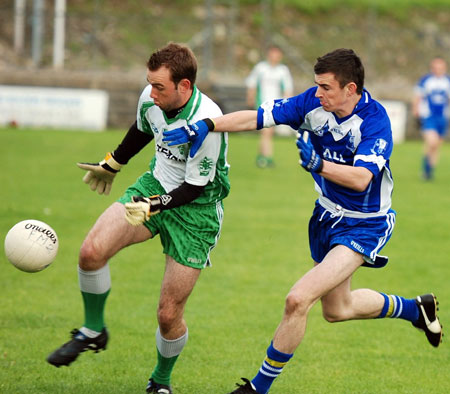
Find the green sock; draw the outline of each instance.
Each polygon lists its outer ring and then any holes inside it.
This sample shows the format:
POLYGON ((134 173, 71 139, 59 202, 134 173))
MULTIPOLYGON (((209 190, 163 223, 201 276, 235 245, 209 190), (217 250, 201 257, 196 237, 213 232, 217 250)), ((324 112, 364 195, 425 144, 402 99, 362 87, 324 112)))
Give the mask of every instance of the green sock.
POLYGON ((85 320, 84 327, 85 327, 98 332, 101 332, 105 326, 104 321, 104 309, 106 301, 110 291, 110 289, 104 293, 100 294, 94 294, 81 291, 83 297, 85 314, 85 320))
POLYGON ((170 386, 170 380, 172 371, 174 367, 176 361, 179 355, 174 356, 169 358, 163 357, 158 349, 157 350, 158 362, 151 376, 152 379, 157 383, 166 385, 170 386))

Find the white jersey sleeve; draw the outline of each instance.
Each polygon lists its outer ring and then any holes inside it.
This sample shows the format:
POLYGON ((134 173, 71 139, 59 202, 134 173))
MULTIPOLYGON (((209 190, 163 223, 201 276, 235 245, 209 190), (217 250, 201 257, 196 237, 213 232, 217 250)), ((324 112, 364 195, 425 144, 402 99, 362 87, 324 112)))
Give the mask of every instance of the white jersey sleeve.
MULTIPOLYGON (((188 183, 199 186, 203 186, 214 179, 218 158, 221 153, 222 141, 223 136, 219 133, 212 132, 208 134, 205 140, 196 154, 192 159, 189 155, 188 157, 186 167, 185 181, 188 183)), ((204 95, 202 97, 202 105, 190 123, 192 123, 205 118, 217 117, 222 115, 222 112, 218 106, 208 97, 204 95)))

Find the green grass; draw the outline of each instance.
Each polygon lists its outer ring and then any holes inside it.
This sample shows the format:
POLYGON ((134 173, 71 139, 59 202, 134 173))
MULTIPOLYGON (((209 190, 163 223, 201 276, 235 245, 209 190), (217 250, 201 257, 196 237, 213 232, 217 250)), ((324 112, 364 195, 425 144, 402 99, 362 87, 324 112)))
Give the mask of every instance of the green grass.
MULTIPOLYGON (((78 248, 95 219, 146 167, 154 146, 146 147, 117 177, 110 196, 97 196, 80 181, 84 173, 75 166, 76 161, 96 161, 120 141, 122 134, 116 132, 98 133, 8 129, 0 129, 0 154, 2 166, 0 173, 0 234, 2 239, 13 224, 28 217, 48 222, 59 234, 60 248, 56 261, 44 271, 34 274, 22 273, 7 262, 2 251, 0 255, 0 285, 2 290, 0 313, 0 393, 97 393, 141 393, 155 361, 156 308, 164 260, 158 239, 123 250, 111 262, 113 286, 106 313, 111 340, 107 351, 98 354, 84 353, 71 367, 57 369, 44 362, 48 353, 68 339, 69 330, 82 324, 83 314, 76 270, 78 248)), ((311 267, 307 238, 307 224, 316 196, 311 178, 299 167, 293 139, 276 138, 276 169, 259 171, 254 165, 257 142, 256 135, 230 135, 231 194, 225 201, 225 219, 221 238, 212 255, 213 267, 204 271, 187 305, 186 316, 190 331, 189 343, 180 357, 173 375, 173 387, 176 394, 217 394, 229 392, 241 376, 254 377, 283 311, 285 296, 294 282, 311 267)), ((320 306, 311 310, 306 337, 290 363, 273 387, 272 394, 319 393, 450 393, 450 351, 447 341, 437 350, 429 346, 424 336, 404 321, 383 320, 330 324, 322 320, 320 306)), ((442 302, 440 316, 445 328, 450 320, 449 256, 450 212, 450 146, 445 144, 434 183, 423 183, 419 177, 421 146, 420 142, 409 142, 395 147, 392 166, 395 178, 394 207, 398 212, 396 230, 385 251, 391 262, 382 270, 361 269, 355 276, 353 285, 411 297, 433 290, 442 302)))

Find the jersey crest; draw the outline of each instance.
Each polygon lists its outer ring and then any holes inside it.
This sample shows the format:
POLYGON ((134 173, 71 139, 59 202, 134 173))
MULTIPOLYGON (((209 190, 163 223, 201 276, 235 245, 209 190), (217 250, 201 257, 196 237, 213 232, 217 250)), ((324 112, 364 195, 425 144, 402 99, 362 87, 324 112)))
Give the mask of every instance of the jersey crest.
POLYGON ((376 140, 374 145, 371 151, 372 151, 372 153, 379 155, 383 155, 385 152, 388 145, 386 140, 380 138, 376 140))
POLYGON ((200 176, 208 176, 212 168, 214 163, 212 159, 207 157, 204 157, 200 162, 198 166, 199 170, 200 176))

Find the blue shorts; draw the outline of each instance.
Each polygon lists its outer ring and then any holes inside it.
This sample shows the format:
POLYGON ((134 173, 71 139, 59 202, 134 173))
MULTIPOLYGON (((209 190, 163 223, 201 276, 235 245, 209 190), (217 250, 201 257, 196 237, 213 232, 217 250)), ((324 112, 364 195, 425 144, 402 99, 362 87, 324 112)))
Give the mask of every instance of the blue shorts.
POLYGON ((333 216, 330 212, 325 210, 317 201, 316 205, 309 223, 309 240, 312 259, 319 264, 334 246, 339 245, 344 245, 353 250, 363 255, 364 261, 363 266, 375 268, 380 268, 385 266, 388 261, 388 257, 378 255, 378 253, 385 245, 391 237, 395 222, 396 211, 391 210, 385 215, 367 218, 339 217, 333 216))
POLYGON ((434 130, 438 133, 440 137, 444 137, 447 133, 448 121, 445 117, 441 116, 437 117, 438 116, 433 116, 426 118, 422 118, 421 121, 422 132, 429 130, 434 130))

